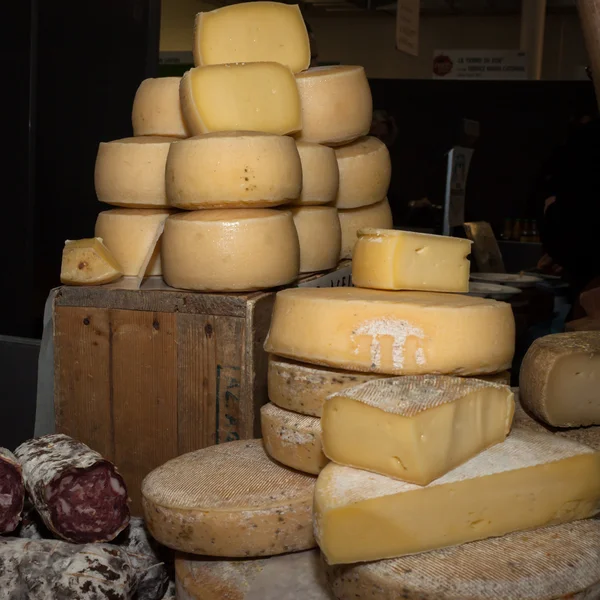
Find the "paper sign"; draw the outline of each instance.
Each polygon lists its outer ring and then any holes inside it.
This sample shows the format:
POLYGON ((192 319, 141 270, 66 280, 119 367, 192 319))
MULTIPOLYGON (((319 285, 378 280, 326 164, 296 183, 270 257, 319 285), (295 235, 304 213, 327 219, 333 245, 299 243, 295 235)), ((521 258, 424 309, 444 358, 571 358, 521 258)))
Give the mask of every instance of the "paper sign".
POLYGON ((509 50, 436 50, 434 54, 432 75, 434 79, 468 79, 491 80, 527 80, 527 72, 526 55, 523 51, 509 50))
POLYGON ((473 152, 473 149, 456 146, 448 153, 447 174, 444 207, 444 220, 443 231, 444 235, 450 235, 452 227, 463 226, 464 220, 466 183, 471 160, 473 152))
POLYGON ((419 50, 419 33, 420 11, 420 0, 398 0, 397 4, 396 25, 396 49, 413 56, 418 56, 419 50))

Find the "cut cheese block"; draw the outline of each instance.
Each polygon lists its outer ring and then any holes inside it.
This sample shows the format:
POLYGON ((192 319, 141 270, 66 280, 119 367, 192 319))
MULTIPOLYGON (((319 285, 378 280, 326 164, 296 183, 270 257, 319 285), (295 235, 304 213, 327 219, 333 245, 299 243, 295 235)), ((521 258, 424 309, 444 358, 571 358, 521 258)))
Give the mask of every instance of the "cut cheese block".
POLYGON ((181 107, 186 124, 193 135, 222 131, 253 131, 271 133, 282 135, 300 130, 302 126, 302 120, 299 95, 294 76, 288 67, 273 62, 217 65, 193 68, 183 76, 180 88, 181 107))
POLYGON ((232 561, 221 561, 198 556, 180 554, 176 556, 175 565, 177 585, 177 599, 185 600, 330 600, 323 567, 318 551, 313 550, 269 558, 260 558, 232 561))
POLYGON ((289 283, 297 278, 299 271, 299 243, 291 212, 268 209, 216 209, 177 214, 166 221, 162 247, 162 258, 165 281, 171 286, 184 289, 208 291, 249 291, 270 288, 289 283))
POLYGON ((229 63, 272 62, 280 63, 290 68, 295 73, 309 68, 311 54, 308 33, 298 5, 289 5, 277 2, 258 1, 231 5, 208 12, 201 12, 196 16, 193 49, 195 66, 217 65, 229 63))
POLYGON ((120 139, 106 143, 100 143, 95 165, 95 188, 98 199, 102 202, 116 206, 142 208, 167 207, 165 184, 165 168, 169 151, 173 138, 153 136, 120 139))
POLYGON ((269 455, 281 463, 285 465, 307 473, 318 474, 329 461, 323 454, 321 440, 321 427, 319 418, 302 415, 280 408, 274 404, 268 403, 261 408, 261 427, 265 448, 269 455))
POLYGON ((370 228, 391 229, 393 226, 393 219, 391 209, 387 197, 383 200, 375 204, 359 208, 346 210, 340 209, 338 213, 342 232, 341 259, 352 259, 353 252, 357 239, 358 230, 365 228, 370 228))
POLYGON ((422 600, 592 600, 600 597, 600 519, 590 519, 527 532, 512 533, 503 537, 484 540, 419 555, 357 565, 324 566, 333 595, 338 600, 355 600, 359 598, 371 598, 379 600, 396 600, 403 599, 422 600))
POLYGON ((332 269, 338 264, 341 245, 341 229, 336 207, 327 206, 302 206, 292 208, 291 210, 295 227, 298 235, 300 247, 300 273, 308 273, 332 269))
POLYGON ((302 129, 296 138, 302 141, 312 142, 330 145, 342 145, 368 133, 372 120, 372 99, 370 89, 363 66, 325 66, 312 68, 296 75, 296 79, 302 108, 302 129))
POLYGON ((339 170, 339 187, 335 202, 335 206, 340 209, 351 209, 374 204, 381 201, 387 194, 391 178, 391 162, 389 152, 386 145, 375 137, 361 137, 352 143, 335 149, 335 153, 339 170))
POLYGON ((139 86, 134 99, 132 113, 132 123, 134 136, 144 136, 149 135, 170 136, 178 138, 187 138, 189 134, 182 115, 179 92, 181 77, 146 78, 139 86))
POLYGON ((469 292, 470 263, 468 259, 472 242, 469 240, 444 236, 389 229, 377 229, 367 228, 359 230, 353 254, 352 271, 353 282, 357 287, 391 290, 415 290, 445 292, 469 292))
POLYGON ((476 378, 490 382, 505 385, 510 385, 511 381, 511 372, 507 370, 501 372, 493 374, 485 375, 481 375, 476 378))
POLYGON ((583 425, 600 424, 600 332, 590 331, 553 334, 535 340, 523 360, 519 377, 521 400, 524 406, 538 418, 556 427, 569 427, 583 425))
POLYGON ((256 207, 264 207, 284 204, 299 196, 302 186, 302 169, 299 155, 293 138, 254 132, 219 132, 191 138, 172 145, 166 165, 166 190, 169 203, 173 206, 184 209, 256 207))
POLYGON ((297 142, 297 149, 302 163, 302 190, 300 196, 292 203, 300 205, 314 205, 327 204, 334 201, 337 193, 339 182, 339 172, 334 149, 319 144, 304 142, 297 142))
POLYGON ((72 241, 67 239, 63 250, 60 279, 63 284, 74 285, 97 285, 109 283, 117 280, 123 275, 121 267, 100 238, 91 238, 72 241))
POLYGON ((327 365, 353 371, 375 372, 399 375, 440 374, 474 375, 501 371, 510 365, 514 351, 515 326, 511 305, 497 301, 460 295, 419 292, 396 292, 340 287, 336 288, 301 288, 279 291, 276 297, 270 330, 264 347, 268 352, 309 363, 327 365))
POLYGON ((503 442, 510 431, 514 410, 514 395, 509 387, 474 379, 427 375, 423 376, 379 379, 346 389, 331 396, 325 402, 322 420, 322 444, 326 456, 336 463, 359 468, 420 485, 426 485, 457 467, 492 445, 503 442))
POLYGON ((149 531, 157 541, 175 550, 212 556, 243 557, 266 556, 315 548, 312 530, 312 500, 316 478, 279 465, 265 453, 261 440, 247 440, 216 445, 177 457, 151 472, 143 481, 142 488, 144 514, 149 531))
POLYGON ((319 476, 315 492, 315 537, 329 564, 349 563, 397 557, 499 536, 516 531, 538 528, 587 518, 600 512, 600 454, 585 446, 550 434, 515 429, 504 443, 495 445, 427 486, 423 487, 329 462, 319 476))
POLYGON ((141 277, 153 275, 161 275, 160 239, 163 231, 165 221, 172 211, 156 209, 113 209, 99 213, 95 228, 95 236, 103 239, 104 243, 121 266, 124 275, 129 276, 141 277))

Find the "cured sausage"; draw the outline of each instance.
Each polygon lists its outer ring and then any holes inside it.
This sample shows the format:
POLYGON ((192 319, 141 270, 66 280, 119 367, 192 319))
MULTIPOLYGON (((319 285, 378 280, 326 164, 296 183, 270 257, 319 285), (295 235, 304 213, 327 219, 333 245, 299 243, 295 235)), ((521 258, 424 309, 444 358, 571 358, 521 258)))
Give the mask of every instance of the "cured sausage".
POLYGON ((24 487, 21 467, 16 457, 8 450, 4 448, 0 448, 0 534, 13 532, 19 524, 24 504, 24 487))
POLYGON ((127 490, 122 478, 110 462, 84 444, 64 434, 51 434, 27 441, 16 449, 15 455, 21 463, 25 487, 37 511, 47 528, 65 540, 77 543, 106 542, 112 540, 127 527, 130 517, 127 490))

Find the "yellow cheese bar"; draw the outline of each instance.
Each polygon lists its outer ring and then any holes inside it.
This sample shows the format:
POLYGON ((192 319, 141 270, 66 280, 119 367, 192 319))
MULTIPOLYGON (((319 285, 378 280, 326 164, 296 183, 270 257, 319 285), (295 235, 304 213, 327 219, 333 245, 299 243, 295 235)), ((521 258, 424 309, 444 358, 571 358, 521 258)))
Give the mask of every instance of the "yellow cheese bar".
POLYGON ((384 229, 363 229, 358 231, 358 239, 354 248, 352 268, 353 284, 359 287, 392 290, 414 290, 448 292, 469 292, 470 263, 467 257, 471 250, 471 240, 413 232, 384 229))
POLYGON ((76 240, 67 240, 63 250, 60 279, 62 283, 69 285, 97 285, 109 283, 118 279, 123 275, 122 268, 100 238, 76 240))
POLYGON ((504 440, 509 433, 514 412, 514 395, 509 387, 473 379, 441 376, 407 377, 374 380, 333 394, 325 402, 322 420, 322 442, 326 456, 338 464, 356 467, 420 485, 425 485, 447 473, 485 449, 504 440))
POLYGON ((329 463, 319 476, 315 492, 315 537, 329 564, 350 563, 398 557, 498 536, 517 531, 532 529, 588 518, 600 512, 600 454, 581 444, 549 434, 515 429, 504 443, 494 446, 425 487, 399 481, 364 471, 329 463))

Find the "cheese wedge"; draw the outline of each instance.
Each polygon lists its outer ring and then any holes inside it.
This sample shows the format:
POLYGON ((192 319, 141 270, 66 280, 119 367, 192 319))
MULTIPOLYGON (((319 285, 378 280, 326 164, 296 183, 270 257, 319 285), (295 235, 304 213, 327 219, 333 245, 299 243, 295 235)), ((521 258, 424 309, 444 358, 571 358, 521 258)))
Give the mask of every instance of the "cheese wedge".
POLYGON ((390 206, 386 197, 383 201, 371 205, 358 208, 345 210, 341 209, 338 212, 342 234, 340 259, 352 259, 354 247, 357 241, 357 235, 359 230, 366 228, 392 229, 393 225, 393 218, 390 206))
POLYGON ((339 183, 339 172, 334 149, 319 144, 304 142, 297 142, 297 148, 302 166, 302 188, 300 196, 292 203, 300 205, 319 205, 331 203, 335 200, 339 183))
POLYGON ((503 535, 516 531, 532 529, 588 518, 600 512, 600 454, 585 446, 550 434, 515 429, 504 443, 494 446, 425 487, 398 481, 382 476, 330 463, 320 474, 315 491, 315 537, 329 564, 350 563, 403 556, 503 535))
POLYGON ((72 241, 67 239, 63 251, 60 277, 62 284, 73 285, 100 285, 115 281, 123 275, 121 267, 112 254, 104 244, 102 238, 92 238, 72 241))

